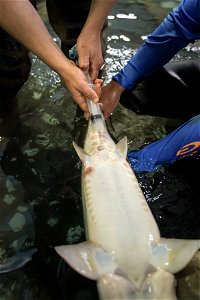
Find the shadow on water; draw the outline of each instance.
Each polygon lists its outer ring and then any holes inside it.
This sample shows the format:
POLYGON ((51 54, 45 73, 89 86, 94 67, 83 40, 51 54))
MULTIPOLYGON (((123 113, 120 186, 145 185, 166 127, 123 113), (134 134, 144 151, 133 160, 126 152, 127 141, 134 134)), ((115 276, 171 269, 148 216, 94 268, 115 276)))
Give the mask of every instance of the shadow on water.
MULTIPOLYGON (((1 111, 0 128, 0 197, 1 204, 0 217, 0 262, 22 251, 26 253, 29 249, 37 248, 37 252, 33 256, 32 260, 21 269, 5 274, 0 274, 0 299, 4 300, 17 299, 32 300, 89 299, 93 300, 98 299, 95 282, 87 280, 75 272, 60 259, 53 249, 54 245, 78 243, 85 240, 82 211, 80 177, 81 171, 81 164, 72 146, 73 139, 81 146, 83 144, 87 123, 83 118, 81 111, 77 109, 70 96, 57 75, 34 56, 32 54, 32 69, 28 80, 21 89, 12 105, 10 111, 1 111)), ((181 238, 199 238, 199 195, 198 182, 199 158, 191 157, 183 161, 149 174, 141 173, 136 174, 163 236, 181 238)), ((120 68, 136 49, 142 40, 141 36, 149 33, 158 22, 159 11, 165 14, 166 8, 161 8, 157 2, 153 4, 148 1, 126 2, 120 1, 113 11, 114 19, 110 20, 108 35, 108 49, 106 59, 105 82, 120 68), (139 18, 131 20, 134 30, 127 29, 127 19, 121 19, 116 17, 118 13, 127 14, 135 8, 135 15, 145 16, 143 21, 139 18), (146 33, 145 22, 152 25, 146 33), (157 6, 157 11, 152 10, 153 5, 157 6), (130 47, 135 40, 133 49, 130 47), (125 37, 129 38, 125 44, 125 37)), ((119 105, 112 118, 113 128, 108 121, 108 129, 114 140, 120 140, 125 134, 128 138, 129 150, 137 149, 146 144, 161 137, 178 126, 182 121, 150 116, 137 115, 119 105)), ((191 270, 191 280, 188 286, 188 273, 178 276, 181 283, 180 299, 184 299, 185 294, 191 299, 198 299, 194 272, 191 270), (194 290, 190 291, 189 285, 194 286, 194 290)), ((199 56, 199 51, 192 48, 185 50, 174 59, 180 60, 190 56, 199 56)))

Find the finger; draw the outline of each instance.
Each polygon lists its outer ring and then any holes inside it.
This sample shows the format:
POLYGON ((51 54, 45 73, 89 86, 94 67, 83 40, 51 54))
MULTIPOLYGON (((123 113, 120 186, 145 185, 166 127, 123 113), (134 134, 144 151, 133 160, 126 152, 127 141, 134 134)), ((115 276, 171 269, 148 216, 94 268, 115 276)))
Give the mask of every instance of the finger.
POLYGON ((98 78, 94 80, 94 84, 99 84, 101 87, 103 84, 103 79, 100 79, 98 78))
POLYGON ((103 113, 105 119, 108 119, 112 113, 112 110, 108 108, 106 108, 104 104, 100 103, 101 107, 101 109, 103 113))
POLYGON ((85 112, 84 114, 84 118, 87 120, 89 120, 90 117, 90 113, 89 112, 85 112))
POLYGON ((98 96, 100 97, 102 92, 101 87, 102 86, 98 83, 95 83, 95 90, 98 96))
POLYGON ((98 63, 94 62, 94 64, 92 61, 89 67, 89 74, 92 81, 96 80, 99 75, 100 69, 103 64, 103 60, 102 60, 98 63))
POLYGON ((90 67, 89 74, 90 78, 92 82, 98 77, 99 70, 97 69, 92 68, 92 70, 90 67))
POLYGON ((86 74, 89 72, 89 56, 87 55, 83 55, 80 57, 79 58, 78 64, 80 69, 86 74))
POLYGON ((74 98, 77 105, 82 109, 84 113, 87 112, 88 112, 88 106, 85 98, 80 94, 75 94, 77 95, 73 95, 73 99, 74 98))
POLYGON ((87 88, 87 90, 85 87, 85 91, 84 93, 85 97, 95 103, 97 103, 99 100, 99 98, 96 92, 97 91, 95 91, 90 87, 88 87, 90 86, 86 84, 87 88))

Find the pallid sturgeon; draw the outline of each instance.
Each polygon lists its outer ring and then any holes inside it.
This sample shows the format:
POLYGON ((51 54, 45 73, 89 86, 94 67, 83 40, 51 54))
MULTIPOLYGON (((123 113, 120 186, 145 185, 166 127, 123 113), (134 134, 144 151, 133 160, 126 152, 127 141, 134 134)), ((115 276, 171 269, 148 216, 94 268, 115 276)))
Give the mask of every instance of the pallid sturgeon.
POLYGON ((186 266, 200 246, 199 240, 189 240, 167 239, 161 238, 158 227, 146 201, 133 171, 127 161, 127 138, 123 138, 118 144, 114 143, 107 130, 106 125, 98 105, 89 123, 85 141, 84 150, 74 143, 75 149, 83 164, 82 177, 82 190, 84 213, 84 217, 87 241, 79 244, 54 247, 58 253, 71 267, 84 276, 90 279, 97 280, 97 283, 100 299, 166 299, 171 300, 176 298, 174 273, 178 272, 186 266))

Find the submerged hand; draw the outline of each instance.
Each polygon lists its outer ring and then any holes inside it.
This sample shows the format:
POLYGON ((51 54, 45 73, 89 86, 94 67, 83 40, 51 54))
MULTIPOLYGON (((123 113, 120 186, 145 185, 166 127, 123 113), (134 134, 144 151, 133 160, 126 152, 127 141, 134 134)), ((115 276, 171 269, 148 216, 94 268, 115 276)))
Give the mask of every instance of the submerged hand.
POLYGON ((116 107, 120 99, 121 93, 125 90, 120 84, 113 80, 111 80, 111 82, 106 85, 102 88, 102 93, 100 99, 100 103, 102 103, 102 104, 101 108, 105 118, 106 119, 108 118, 116 107))

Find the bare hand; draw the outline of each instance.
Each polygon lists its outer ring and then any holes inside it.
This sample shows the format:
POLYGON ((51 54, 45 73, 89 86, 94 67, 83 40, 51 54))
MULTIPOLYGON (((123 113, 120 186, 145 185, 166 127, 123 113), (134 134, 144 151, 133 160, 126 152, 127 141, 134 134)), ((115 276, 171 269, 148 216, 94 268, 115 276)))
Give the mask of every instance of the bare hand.
POLYGON ((102 104, 101 108, 105 118, 106 119, 109 117, 116 107, 120 99, 121 94, 124 90, 125 89, 116 82, 117 81, 111 80, 111 82, 106 85, 102 88, 102 92, 100 98, 100 103, 102 103, 102 104))
POLYGON ((74 100, 80 107, 83 111, 86 118, 89 116, 89 112, 87 103, 87 99, 89 99, 96 104, 99 100, 100 90, 100 85, 101 87, 103 81, 100 79, 95 79, 94 83, 96 87, 93 90, 88 84, 88 82, 86 77, 82 70, 81 71, 73 61, 68 60, 67 64, 68 64, 60 74, 66 85, 74 100))
POLYGON ((93 81, 98 78, 99 71, 104 62, 102 54, 100 36, 95 36, 90 33, 89 37, 86 33, 82 32, 78 38, 77 43, 77 49, 79 57, 79 66, 83 72, 90 75, 91 81, 93 81))

